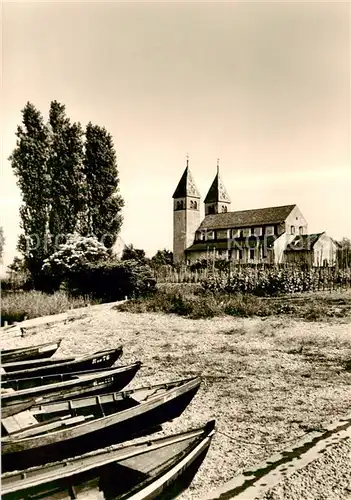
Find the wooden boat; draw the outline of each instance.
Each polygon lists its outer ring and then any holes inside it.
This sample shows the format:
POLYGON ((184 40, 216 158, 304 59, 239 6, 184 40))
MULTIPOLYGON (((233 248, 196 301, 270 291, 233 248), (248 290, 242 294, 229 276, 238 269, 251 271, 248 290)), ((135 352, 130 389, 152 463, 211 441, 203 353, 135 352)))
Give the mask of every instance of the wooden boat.
POLYGON ((16 390, 24 388, 33 387, 33 385, 30 385, 29 379, 60 373, 60 374, 91 370, 95 368, 104 368, 112 366, 118 358, 120 358, 123 352, 122 345, 116 348, 102 351, 98 351, 94 353, 67 361, 68 362, 47 365, 15 371, 8 373, 2 373, 2 387, 12 387, 16 390))
POLYGON ((205 457, 210 446, 215 430, 215 421, 211 421, 202 427, 173 435, 118 448, 114 447, 67 460, 63 463, 55 463, 22 471, 3 474, 1 480, 2 500, 21 500, 25 498, 38 499, 57 499, 68 500, 73 498, 84 499, 146 500, 157 499, 162 500, 175 498, 188 487, 205 457))
POLYGON ((59 401, 47 404, 41 404, 17 415, 2 420, 2 435, 1 446, 3 471, 13 470, 19 467, 23 468, 64 459, 73 455, 82 454, 113 443, 122 442, 151 432, 161 424, 181 415, 199 389, 202 380, 198 377, 117 393, 112 393, 63 402, 59 401))
POLYGON ((40 397, 42 402, 47 402, 54 401, 58 399, 63 400, 80 397, 90 394, 104 393, 113 390, 121 390, 132 380, 141 366, 141 362, 139 361, 132 364, 128 365, 111 368, 94 370, 83 372, 67 374, 58 374, 39 378, 43 385, 38 385, 28 389, 19 390, 9 389, 2 389, 1 396, 1 412, 10 411, 9 407, 15 407, 40 397))
POLYGON ((56 352, 60 346, 62 339, 58 339, 60 340, 33 346, 10 349, 1 349, 1 362, 4 363, 27 360, 45 358, 49 358, 56 352))
POLYGON ((16 371, 39 367, 56 364, 60 364, 75 360, 77 357, 65 357, 63 358, 45 358, 34 360, 23 361, 7 363, 2 363, 1 365, 2 373, 8 373, 16 371))

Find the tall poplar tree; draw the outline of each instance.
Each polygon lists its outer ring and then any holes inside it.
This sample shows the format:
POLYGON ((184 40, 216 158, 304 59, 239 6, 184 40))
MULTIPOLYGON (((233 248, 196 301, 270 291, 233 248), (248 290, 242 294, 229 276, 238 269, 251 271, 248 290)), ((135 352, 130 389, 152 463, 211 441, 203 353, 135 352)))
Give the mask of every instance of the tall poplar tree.
POLYGON ((84 164, 84 170, 87 187, 87 196, 88 200, 87 215, 88 234, 94 234, 108 249, 112 246, 117 236, 122 224, 122 217, 121 212, 124 202, 119 192, 119 181, 116 157, 112 136, 107 131, 104 127, 94 125, 90 122, 86 128, 86 134, 84 164))
POLYGON ((43 261, 48 255, 48 219, 50 203, 50 177, 48 169, 49 147, 49 131, 44 122, 41 114, 32 103, 28 102, 22 111, 22 125, 17 128, 17 141, 15 149, 9 159, 17 179, 17 183, 21 190, 23 202, 20 209, 21 228, 23 232, 19 237, 18 248, 24 256, 26 266, 32 275, 35 284, 40 274, 43 261))
POLYGON ((70 120, 66 115, 65 106, 53 100, 50 106, 49 119, 50 130, 51 134, 49 168, 51 180, 51 202, 49 222, 49 227, 52 243, 56 246, 61 243, 67 234, 80 231, 80 227, 85 201, 85 182, 83 170, 83 130, 79 123, 71 124, 70 120))

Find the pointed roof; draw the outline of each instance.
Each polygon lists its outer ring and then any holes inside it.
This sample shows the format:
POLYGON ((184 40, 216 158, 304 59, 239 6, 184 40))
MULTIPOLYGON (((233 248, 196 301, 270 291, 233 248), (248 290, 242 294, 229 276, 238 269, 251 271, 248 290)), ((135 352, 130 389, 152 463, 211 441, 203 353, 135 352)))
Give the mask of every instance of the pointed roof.
POLYGON ((189 196, 200 199, 200 195, 188 166, 188 163, 183 174, 173 195, 173 198, 181 198, 189 196))
POLYGON ((217 169, 217 173, 209 190, 204 201, 205 203, 218 202, 222 202, 231 203, 231 201, 227 191, 219 175, 219 171, 217 169))

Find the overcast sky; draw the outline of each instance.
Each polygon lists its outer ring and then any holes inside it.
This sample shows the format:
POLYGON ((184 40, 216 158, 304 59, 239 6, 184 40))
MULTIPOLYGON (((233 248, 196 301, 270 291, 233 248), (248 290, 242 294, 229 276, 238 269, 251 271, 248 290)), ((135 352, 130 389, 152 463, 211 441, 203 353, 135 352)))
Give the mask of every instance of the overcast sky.
POLYGON ((308 222, 310 232, 326 231, 334 238, 351 237, 350 106, 350 2, 156 2, 125 3, 119 2, 46 2, 2 3, 2 64, 2 182, 1 197, 2 219, 6 240, 5 264, 12 261, 19 228, 18 212, 20 193, 7 159, 15 145, 15 131, 21 120, 21 110, 29 100, 47 117, 50 101, 57 100, 65 105, 71 119, 86 125, 88 121, 105 126, 113 136, 118 158, 121 193, 125 200, 124 221, 121 235, 125 242, 146 250, 148 255, 163 247, 172 249, 172 195, 185 167, 185 156, 189 153, 191 170, 203 199, 216 173, 216 161, 219 156, 221 176, 232 199, 231 211, 297 203, 308 222))

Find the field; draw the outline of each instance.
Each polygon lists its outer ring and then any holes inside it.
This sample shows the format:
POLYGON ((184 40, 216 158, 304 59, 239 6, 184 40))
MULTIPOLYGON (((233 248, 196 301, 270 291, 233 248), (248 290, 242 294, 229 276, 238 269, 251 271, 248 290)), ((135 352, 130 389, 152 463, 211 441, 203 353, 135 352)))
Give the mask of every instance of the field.
MULTIPOLYGON (((74 321, 58 324, 23 338, 13 337, 5 329, 1 333, 1 344, 4 348, 43 342, 60 337, 64 338, 57 356, 78 355, 124 343, 123 364, 141 359, 143 367, 130 387, 202 374, 203 382, 198 393, 181 417, 164 425, 162 434, 180 431, 200 425, 213 418, 217 420, 217 431, 207 457, 189 489, 180 497, 184 500, 200 499, 211 489, 224 483, 247 468, 275 453, 312 430, 320 428, 350 411, 351 370, 347 368, 347 361, 351 359, 350 316, 329 317, 323 321, 308 321, 287 316, 240 318, 228 316, 194 320, 168 314, 119 312, 111 303, 81 310, 74 321)), ((342 490, 339 496, 317 496, 329 500, 344 499, 342 490)), ((302 495, 282 497, 297 500, 315 497, 302 495)))

